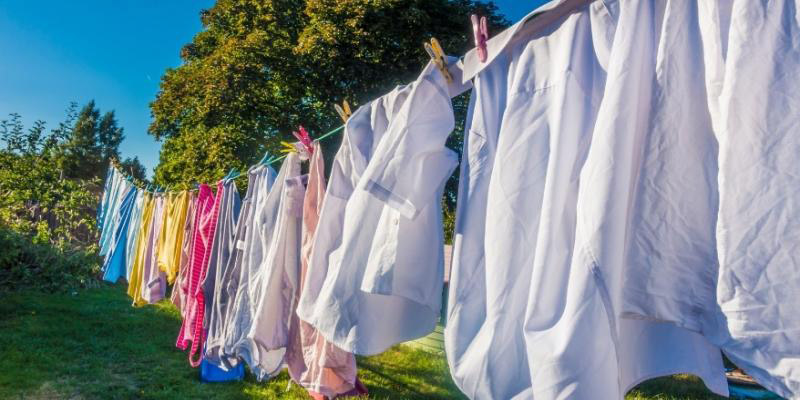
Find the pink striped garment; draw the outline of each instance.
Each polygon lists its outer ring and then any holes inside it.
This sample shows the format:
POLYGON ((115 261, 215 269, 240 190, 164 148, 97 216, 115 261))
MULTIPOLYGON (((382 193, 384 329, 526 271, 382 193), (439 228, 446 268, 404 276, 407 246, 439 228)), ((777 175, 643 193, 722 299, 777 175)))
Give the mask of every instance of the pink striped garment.
POLYGON ((191 340, 191 347, 189 355, 189 360, 191 367, 198 367, 202 359, 202 350, 197 360, 193 359, 205 341, 205 333, 203 328, 205 301, 202 283, 204 281, 207 270, 218 218, 219 206, 223 188, 221 181, 217 187, 216 198, 209 186, 205 184, 200 185, 195 216, 193 239, 187 296, 184 300, 184 320, 177 341, 176 346, 182 350, 186 350, 191 340))

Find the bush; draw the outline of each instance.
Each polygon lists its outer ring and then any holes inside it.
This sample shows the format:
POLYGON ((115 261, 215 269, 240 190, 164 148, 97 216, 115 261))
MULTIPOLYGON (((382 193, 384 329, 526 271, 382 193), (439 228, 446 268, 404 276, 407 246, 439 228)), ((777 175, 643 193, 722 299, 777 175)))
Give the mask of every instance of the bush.
POLYGON ((0 286, 0 293, 30 289, 51 292, 67 291, 81 288, 98 286, 99 282, 95 277, 99 271, 99 258, 96 254, 95 249, 72 249, 68 247, 60 248, 49 243, 35 242, 32 237, 20 233, 6 227, 0 227, 0 286))

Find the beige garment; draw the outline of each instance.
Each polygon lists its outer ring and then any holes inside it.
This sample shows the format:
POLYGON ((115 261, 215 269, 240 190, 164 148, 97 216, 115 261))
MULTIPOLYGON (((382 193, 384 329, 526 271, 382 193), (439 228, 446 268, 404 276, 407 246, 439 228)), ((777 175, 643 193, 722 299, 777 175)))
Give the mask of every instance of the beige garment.
POLYGON ((300 282, 295 295, 295 302, 291 308, 290 344, 287 350, 286 359, 290 376, 294 381, 308 390, 313 395, 318 393, 332 399, 339 395, 350 392, 355 388, 357 371, 354 354, 345 351, 326 341, 322 335, 311 325, 299 319, 295 312, 297 300, 300 296, 306 275, 314 237, 326 189, 323 154, 319 143, 315 142, 313 155, 310 161, 308 182, 303 203, 303 219, 300 282))

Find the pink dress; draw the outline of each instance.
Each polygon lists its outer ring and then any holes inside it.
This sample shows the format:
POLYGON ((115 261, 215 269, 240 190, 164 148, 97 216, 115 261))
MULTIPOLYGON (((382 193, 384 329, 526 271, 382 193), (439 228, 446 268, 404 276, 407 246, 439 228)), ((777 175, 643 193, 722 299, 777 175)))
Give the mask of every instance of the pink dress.
POLYGON ((299 319, 295 312, 297 301, 300 297, 306 275, 312 245, 326 189, 323 154, 319 143, 315 142, 313 155, 310 161, 308 183, 303 203, 303 221, 300 280, 292 307, 289 337, 290 342, 287 351, 286 360, 290 377, 298 384, 306 388, 311 396, 316 399, 363 395, 367 393, 366 389, 357 379, 357 369, 354 355, 341 349, 330 343, 311 325, 299 319))
POLYGON ((197 368, 202 360, 202 350, 197 360, 192 359, 205 342, 205 333, 203 327, 205 304, 204 292, 201 284, 205 278, 209 262, 219 209, 219 202, 222 197, 223 187, 221 181, 217 188, 216 198, 208 185, 202 184, 199 189, 195 218, 190 268, 188 272, 189 281, 187 287, 186 296, 183 300, 184 320, 175 346, 185 351, 191 340, 191 346, 189 357, 190 365, 197 368))

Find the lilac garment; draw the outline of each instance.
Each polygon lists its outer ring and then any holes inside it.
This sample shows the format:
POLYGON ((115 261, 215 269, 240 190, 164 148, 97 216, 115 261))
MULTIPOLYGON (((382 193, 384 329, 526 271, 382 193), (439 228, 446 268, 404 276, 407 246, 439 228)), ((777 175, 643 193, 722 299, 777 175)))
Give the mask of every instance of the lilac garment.
POLYGON ((261 189, 253 193, 253 217, 249 220, 244 241, 237 241, 237 247, 242 253, 236 255, 237 264, 241 263, 238 282, 231 280, 228 288, 229 292, 236 291, 226 325, 224 354, 230 366, 236 366, 240 360, 248 364, 259 381, 268 378, 277 371, 265 371, 256 364, 258 350, 255 342, 247 337, 255 316, 255 304, 262 291, 259 278, 263 270, 262 265, 274 232, 281 197, 290 165, 285 163, 276 177, 274 171, 268 167, 260 167, 250 172, 263 177, 263 183, 257 185, 261 189), (235 287, 234 282, 239 284, 235 287))
POLYGON ((149 304, 153 304, 159 301, 165 297, 167 284, 166 278, 166 274, 158 268, 157 261, 158 257, 157 250, 158 237, 162 229, 164 210, 166 199, 163 194, 155 194, 152 221, 150 228, 151 232, 148 238, 142 275, 142 298, 149 304))
POLYGON ((194 226, 196 211, 198 207, 198 193, 192 192, 186 215, 186 219, 184 224, 183 241, 181 245, 181 253, 178 274, 173 287, 171 297, 172 302, 180 311, 183 317, 184 302, 187 295, 191 255, 192 253, 192 246, 194 239, 194 226))
POLYGON ((258 244, 265 250, 263 258, 252 281, 256 289, 252 304, 253 318, 245 337, 251 352, 250 369, 261 379, 276 375, 284 364, 284 357, 288 343, 288 328, 292 298, 298 280, 299 264, 300 226, 304 188, 296 179, 300 174, 300 165, 299 156, 295 153, 290 153, 284 161, 277 183, 272 189, 278 201, 267 205, 262 211, 270 219, 275 216, 271 235, 261 237, 258 244))

